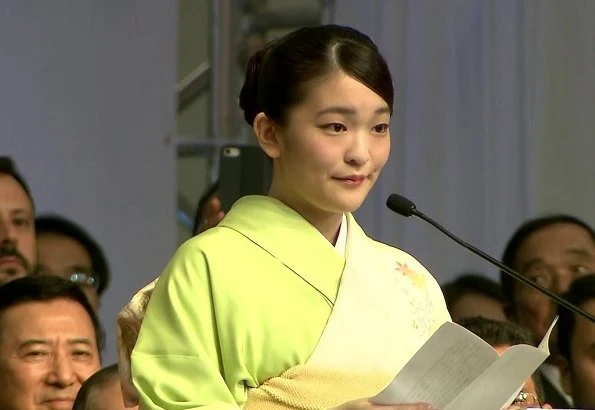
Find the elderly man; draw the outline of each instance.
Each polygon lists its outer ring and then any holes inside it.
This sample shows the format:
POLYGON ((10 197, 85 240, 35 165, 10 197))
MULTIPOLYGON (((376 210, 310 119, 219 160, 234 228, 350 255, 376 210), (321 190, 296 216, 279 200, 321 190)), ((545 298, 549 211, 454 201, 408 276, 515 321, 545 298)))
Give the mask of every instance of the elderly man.
MULTIPOLYGON (((520 226, 508 242, 502 258, 502 262, 532 280, 557 294, 562 294, 568 290, 572 281, 591 272, 595 272, 595 231, 585 222, 568 215, 553 215, 531 220, 520 226)), ((507 303, 507 314, 511 320, 531 330, 538 340, 542 339, 556 314, 556 306, 543 294, 501 273, 501 284, 507 303)), ((552 355, 540 368, 543 381, 546 400, 556 408, 568 408, 572 398, 564 394, 560 381, 560 376, 555 360, 557 353, 556 337, 550 340, 552 355)))
POLYGON ((32 272, 36 263, 36 251, 34 221, 34 207, 32 198, 26 182, 17 171, 11 159, 7 157, 0 157, 0 284, 22 277, 32 272))
POLYGON ((100 368, 100 349, 102 345, 102 332, 97 318, 85 295, 77 284, 54 276, 27 276, 10 282, 0 287, 0 410, 70 410, 82 383, 100 368))

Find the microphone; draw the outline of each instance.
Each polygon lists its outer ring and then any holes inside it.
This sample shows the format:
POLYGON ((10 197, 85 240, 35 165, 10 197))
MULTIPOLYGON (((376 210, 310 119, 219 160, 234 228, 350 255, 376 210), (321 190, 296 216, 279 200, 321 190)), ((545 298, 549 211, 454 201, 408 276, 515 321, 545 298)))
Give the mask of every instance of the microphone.
POLYGON ((548 296, 553 301, 567 309, 595 323, 595 317, 567 301, 549 290, 529 279, 503 264, 496 259, 454 235, 438 223, 418 210, 413 202, 403 196, 392 193, 387 199, 386 204, 389 209, 405 217, 415 216, 429 223, 451 239, 468 250, 494 265, 517 280, 548 296))

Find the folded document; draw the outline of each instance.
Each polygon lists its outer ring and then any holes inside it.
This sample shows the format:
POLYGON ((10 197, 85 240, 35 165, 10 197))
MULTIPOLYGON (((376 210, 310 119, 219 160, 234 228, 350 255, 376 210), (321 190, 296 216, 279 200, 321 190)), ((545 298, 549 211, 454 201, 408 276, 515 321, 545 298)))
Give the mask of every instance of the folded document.
POLYGON ((424 402, 443 410, 497 410, 508 407, 520 390, 522 385, 549 356, 548 340, 556 322, 556 318, 538 347, 526 345, 515 345, 506 350, 501 356, 487 343, 471 332, 459 325, 451 322, 444 323, 419 350, 386 388, 373 398, 373 403, 386 405, 424 402))

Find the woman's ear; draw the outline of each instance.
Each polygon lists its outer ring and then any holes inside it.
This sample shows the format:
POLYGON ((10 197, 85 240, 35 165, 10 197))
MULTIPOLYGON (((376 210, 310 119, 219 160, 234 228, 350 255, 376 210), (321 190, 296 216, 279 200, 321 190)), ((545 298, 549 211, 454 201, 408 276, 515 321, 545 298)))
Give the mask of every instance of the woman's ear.
POLYGON ((253 123, 253 129, 256 135, 258 143, 265 153, 268 156, 273 159, 279 157, 281 151, 279 130, 275 123, 271 119, 267 117, 265 113, 263 112, 257 114, 253 123))

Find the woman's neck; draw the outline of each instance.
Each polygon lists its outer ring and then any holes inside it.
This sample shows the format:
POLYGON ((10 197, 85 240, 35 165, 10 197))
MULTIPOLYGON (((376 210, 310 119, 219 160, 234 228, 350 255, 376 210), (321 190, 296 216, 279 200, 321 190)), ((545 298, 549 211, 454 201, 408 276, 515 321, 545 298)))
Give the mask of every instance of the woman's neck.
POLYGON ((342 219, 342 214, 313 215, 309 215, 299 210, 294 208, 301 215, 309 222, 334 246, 336 243, 339 233, 341 225, 342 219))
POLYGON ((343 215, 342 213, 336 213, 326 212, 318 209, 314 209, 310 204, 304 203, 297 203, 271 190, 269 196, 280 201, 298 213, 311 224, 333 245, 335 245, 338 236, 342 221, 343 215))

